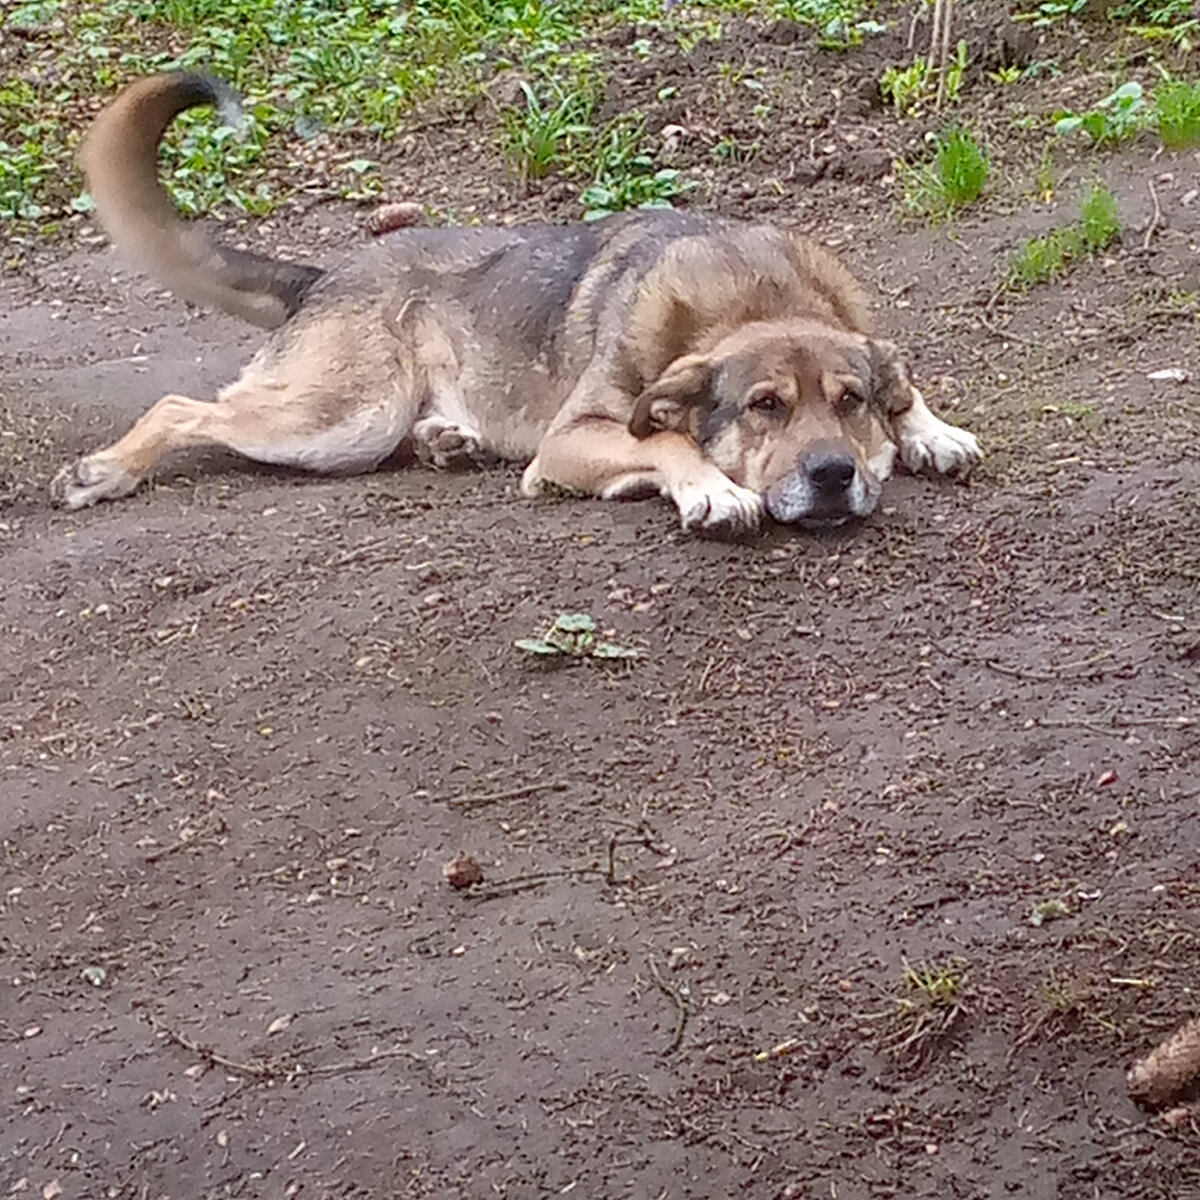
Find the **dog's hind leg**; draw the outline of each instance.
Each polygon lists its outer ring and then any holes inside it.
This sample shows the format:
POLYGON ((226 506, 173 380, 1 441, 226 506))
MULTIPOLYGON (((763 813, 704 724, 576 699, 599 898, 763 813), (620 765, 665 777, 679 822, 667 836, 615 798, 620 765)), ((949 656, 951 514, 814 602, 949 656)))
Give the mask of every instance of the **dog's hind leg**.
POLYGON ((328 474, 355 474, 373 470, 394 451, 408 431, 408 422, 396 418, 395 406, 386 403, 354 408, 339 421, 327 421, 306 406, 236 384, 214 403, 172 394, 160 399, 121 440, 62 469, 52 483, 52 497, 66 508, 77 509, 133 493, 171 451, 204 446, 225 447, 255 461, 328 474))
MULTIPOLYGON (((52 498, 65 507, 76 509, 132 493, 172 451, 203 446, 222 446, 255 461, 328 474, 355 474, 373 470, 393 453, 412 428, 418 405, 410 372, 382 369, 369 375, 346 365, 348 352, 362 348, 361 344, 338 342, 314 326, 281 356, 266 353, 249 366, 239 381, 222 390, 215 403, 173 394, 160 399, 121 440, 62 469, 51 484, 52 498), (327 352, 330 345, 340 356, 327 352)), ((384 364, 382 356, 371 356, 373 362, 384 364)))

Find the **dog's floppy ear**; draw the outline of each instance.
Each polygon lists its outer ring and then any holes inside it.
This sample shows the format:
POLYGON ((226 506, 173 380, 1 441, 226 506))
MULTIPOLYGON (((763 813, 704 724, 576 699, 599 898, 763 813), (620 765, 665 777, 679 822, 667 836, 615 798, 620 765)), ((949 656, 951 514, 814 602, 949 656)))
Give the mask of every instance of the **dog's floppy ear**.
POLYGON ((901 415, 911 407, 913 402, 913 388, 908 368, 897 346, 891 341, 874 339, 870 343, 870 355, 872 378, 872 400, 884 416, 891 418, 901 415))
POLYGON ((690 433, 694 438, 698 435, 701 415, 712 408, 712 367, 703 356, 687 354, 671 363, 659 378, 644 389, 635 402, 628 426, 630 432, 639 439, 661 430, 673 430, 690 433))

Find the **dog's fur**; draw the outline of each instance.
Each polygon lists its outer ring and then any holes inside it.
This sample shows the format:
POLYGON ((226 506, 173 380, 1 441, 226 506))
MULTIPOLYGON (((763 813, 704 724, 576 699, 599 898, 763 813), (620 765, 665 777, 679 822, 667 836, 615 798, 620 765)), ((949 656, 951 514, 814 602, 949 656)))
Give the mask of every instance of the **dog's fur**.
POLYGON ((131 493, 170 450, 218 444, 259 461, 330 473, 371 471, 405 444, 438 467, 494 456, 528 463, 521 489, 529 496, 551 487, 608 498, 658 492, 674 500, 685 528, 749 529, 766 513, 783 522, 836 522, 871 512, 898 450, 908 466, 946 472, 967 466, 979 455, 973 436, 940 422, 927 408, 892 344, 871 337, 865 293, 841 264, 816 244, 777 228, 665 211, 639 212, 582 225, 399 230, 363 246, 330 272, 224 248, 180 220, 156 176, 156 146, 175 115, 193 105, 234 101, 223 84, 182 72, 144 79, 125 91, 99 115, 84 145, 83 164, 100 219, 120 249, 186 299, 213 306, 275 331, 241 376, 211 403, 172 394, 158 401, 122 440, 61 470, 53 485, 57 500, 72 509, 131 493))

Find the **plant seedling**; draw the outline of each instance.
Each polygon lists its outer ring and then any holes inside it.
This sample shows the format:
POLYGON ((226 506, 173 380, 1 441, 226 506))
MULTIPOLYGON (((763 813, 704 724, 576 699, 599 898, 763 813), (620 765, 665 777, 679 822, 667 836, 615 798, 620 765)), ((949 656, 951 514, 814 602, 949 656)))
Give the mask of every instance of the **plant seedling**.
POLYGON ((1082 114, 1066 112, 1059 115, 1054 128, 1055 134, 1062 137, 1081 130, 1095 146, 1111 146, 1135 136, 1147 125, 1149 115, 1142 85, 1135 81, 1128 81, 1098 102, 1094 108, 1082 114))
POLYGON ((560 658, 632 659, 638 657, 637 650, 598 640, 596 622, 587 613, 561 614, 541 638, 518 638, 513 644, 520 650, 543 659, 560 658))

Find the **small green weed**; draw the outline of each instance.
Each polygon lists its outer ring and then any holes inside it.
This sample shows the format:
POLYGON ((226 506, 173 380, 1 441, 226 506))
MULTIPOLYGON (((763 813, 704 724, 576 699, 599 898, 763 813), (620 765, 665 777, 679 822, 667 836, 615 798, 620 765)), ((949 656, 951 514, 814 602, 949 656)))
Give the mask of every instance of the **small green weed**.
POLYGON ((637 651, 598 639, 596 621, 587 613, 561 614, 541 638, 521 638, 514 642, 516 648, 542 659, 574 658, 619 659, 630 659, 638 657, 637 651))
POLYGON ((1007 86, 1015 84, 1021 80, 1024 74, 1024 68, 1015 65, 1001 67, 994 71, 988 72, 988 78, 993 81, 1007 86))
POLYGON ((1169 150, 1184 150, 1200 144, 1200 83, 1190 83, 1170 79, 1159 86, 1154 94, 1154 122, 1163 145, 1169 150))
POLYGON ((1098 102, 1094 108, 1082 114, 1067 112, 1059 113, 1053 130, 1057 136, 1067 136, 1078 131, 1084 133, 1096 147, 1111 146, 1135 136, 1147 126, 1150 114, 1141 84, 1135 81, 1128 81, 1098 102))
MULTIPOLYGON (((901 116, 914 114, 925 101, 933 99, 937 88, 937 72, 929 69, 928 60, 921 58, 906 67, 888 67, 880 78, 880 92, 901 116)), ((953 104, 959 96, 966 69, 969 64, 969 50, 966 41, 958 41, 955 59, 947 64, 943 89, 943 101, 953 104)))
POLYGON ((1015 14, 1014 20, 1029 22, 1036 27, 1043 28, 1068 18, 1079 18, 1087 8, 1088 0, 1044 0, 1033 11, 1015 14))
POLYGON ((1041 237, 1030 239, 1022 244, 1014 254, 1009 265, 1009 277, 1011 285, 1024 289, 1039 283, 1049 282, 1061 274, 1078 254, 1081 240, 1078 227, 1072 226, 1054 231, 1041 237))
POLYGON ((1124 0, 1108 8, 1107 15, 1110 21, 1130 24, 1136 27, 1154 27, 1170 29, 1189 24, 1195 25, 1192 0, 1124 0))
POLYGON ((1104 184, 1096 183, 1086 193, 1082 202, 1080 224, 1084 249, 1090 254, 1098 253, 1120 236, 1121 226, 1117 199, 1104 184))
MULTIPOLYGON (((887 31, 885 25, 863 17, 863 4, 856 0, 775 0, 773 16, 788 19, 816 28, 818 43, 823 49, 844 51, 861 45, 865 37, 887 31)), ((743 7, 753 12, 757 6, 752 1, 743 7)))
POLYGON ((951 1033, 966 1009, 970 994, 964 969, 966 965, 961 959, 952 958, 943 963, 922 962, 916 965, 904 960, 902 987, 890 996, 890 1008, 882 1012, 863 1015, 869 1020, 879 1022, 878 1048, 890 1054, 917 1064, 926 1057, 951 1033))
POLYGON ((530 85, 522 80, 521 85, 526 102, 524 109, 508 108, 502 113, 502 135, 505 158, 524 183, 543 178, 555 169, 568 164, 581 145, 595 136, 590 122, 596 98, 588 91, 557 92, 544 101, 540 100, 530 85))
POLYGON ((883 96, 896 110, 899 115, 907 115, 916 109, 927 93, 928 65, 926 59, 918 59, 907 67, 890 67, 885 69, 880 81, 880 91, 883 96))
POLYGON ((1051 921, 1068 917, 1072 914, 1068 905, 1059 898, 1051 898, 1035 904, 1029 918, 1031 926, 1039 927, 1051 921))
POLYGON ((905 994, 898 1000, 903 1011, 915 1011, 930 1008, 944 1008, 956 1006, 960 1000, 961 980, 961 963, 953 959, 944 964, 922 962, 915 967, 905 959, 903 966, 905 994))
POLYGON ((935 148, 931 163, 914 165, 901 162, 897 164, 905 208, 912 213, 941 220, 956 210, 975 202, 981 195, 990 173, 990 165, 985 151, 968 131, 956 127, 940 136, 930 136, 935 148))
POLYGON ((1117 200, 1111 191, 1098 182, 1089 189, 1081 204, 1080 218, 1076 223, 1023 243, 1010 261, 1008 271, 1009 285, 1023 290, 1057 278, 1074 262, 1100 252, 1119 236, 1121 229, 1117 200))
POLYGON ((673 200, 685 193, 692 186, 677 169, 657 168, 651 156, 643 151, 644 124, 636 119, 616 121, 599 140, 594 152, 594 181, 580 193, 586 221, 596 220, 629 209, 671 208, 673 200))

